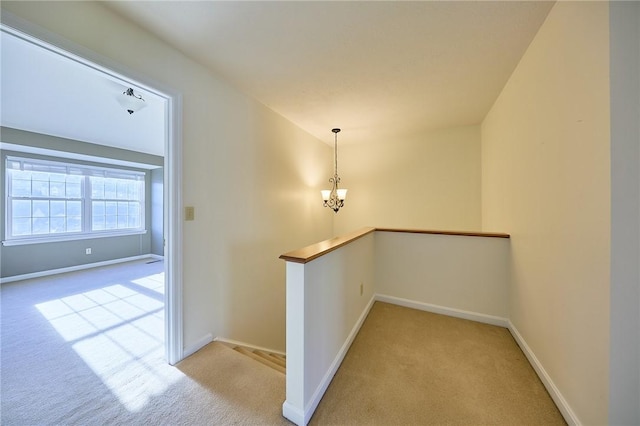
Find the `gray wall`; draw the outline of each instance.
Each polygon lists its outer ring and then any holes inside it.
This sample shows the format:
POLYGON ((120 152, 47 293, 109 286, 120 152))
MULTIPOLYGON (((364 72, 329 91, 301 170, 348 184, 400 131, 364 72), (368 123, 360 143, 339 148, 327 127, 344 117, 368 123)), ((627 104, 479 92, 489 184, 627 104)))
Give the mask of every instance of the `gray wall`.
POLYGON ((640 2, 610 2, 611 84, 611 249, 610 346, 609 423, 613 425, 640 425, 640 220, 640 2))
POLYGON ((151 253, 160 256, 164 256, 164 225, 163 216, 164 193, 163 195, 164 170, 160 168, 151 171, 151 212, 152 212, 150 225, 151 239, 151 253))
MULTIPOLYGON (((151 171, 138 168, 108 165, 113 168, 123 168, 144 171, 146 184, 146 214, 145 221, 147 228, 147 234, 97 238, 69 241, 7 246, 0 246, 0 277, 5 278, 20 275, 105 261, 152 253, 152 245, 158 244, 153 240, 159 238, 162 242, 162 229, 152 232, 151 225, 158 214, 162 224, 162 202, 159 212, 153 212, 154 205, 151 190, 151 171), (92 249, 92 255, 84 254, 87 247, 92 249)), ((163 158, 153 155, 98 145, 3 127, 0 130, 0 139, 3 143, 58 151, 62 153, 69 152, 88 155, 105 159, 105 163, 85 162, 64 158, 64 154, 59 157, 21 152, 20 147, 15 150, 2 149, 1 156, 0 188, 5 192, 5 161, 7 155, 58 160, 93 165, 105 165, 109 159, 130 161, 159 167, 163 165, 163 158)), ((6 196, 0 198, 0 239, 5 240, 5 210, 6 196)), ((162 171, 155 174, 162 187, 162 171)))

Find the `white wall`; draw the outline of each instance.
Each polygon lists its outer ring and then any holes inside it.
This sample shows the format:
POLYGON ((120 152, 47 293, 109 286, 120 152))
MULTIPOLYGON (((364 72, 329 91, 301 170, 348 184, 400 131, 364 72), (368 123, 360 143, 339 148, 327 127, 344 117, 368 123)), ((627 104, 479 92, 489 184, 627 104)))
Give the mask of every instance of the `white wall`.
POLYGON ((184 223, 183 269, 184 303, 184 343, 187 348, 209 334, 279 350, 285 349, 285 267, 278 257, 283 252, 327 238, 331 235, 332 218, 319 202, 319 191, 326 176, 324 166, 331 163, 332 149, 246 96, 176 50, 95 2, 3 2, 1 7, 28 21, 84 47, 120 66, 132 77, 140 76, 181 93, 183 97, 183 203, 195 207, 195 221, 184 223))
POLYGON ((297 424, 306 424, 311 417, 370 308, 373 300, 374 290, 374 234, 370 233, 350 243, 305 264, 287 262, 287 368, 286 401, 283 407, 283 414, 297 424))
MULTIPOLYGON (((283 406, 283 415, 298 425, 307 424, 375 300, 507 327, 509 239, 504 238, 377 231, 365 235, 306 263, 287 262, 287 359, 286 400, 283 406)), ((336 241, 329 240, 301 250, 303 257, 311 257, 335 245, 336 241)), ((299 253, 286 253, 289 259, 298 258, 299 253)))
POLYGON ((458 236, 389 232, 376 231, 375 236, 375 290, 379 294, 459 311, 471 312, 476 316, 486 316, 486 320, 495 319, 494 323, 505 326, 508 318, 509 252, 509 238, 490 238, 471 236, 458 236))
POLYGON ((610 2, 611 52, 611 260, 611 307, 609 424, 616 425, 640 424, 640 2, 610 2))
POLYGON ((567 401, 578 421, 584 424, 606 424, 608 420, 609 372, 610 175, 609 94, 609 15, 607 2, 558 2, 553 8, 482 125, 482 208, 483 230, 511 233, 511 258, 510 319, 567 401))
MULTIPOLYGON (((335 215, 334 235, 340 235, 365 226, 426 229, 479 231, 481 226, 480 209, 480 126, 464 126, 433 131, 410 138, 403 138, 383 143, 341 145, 342 140, 348 141, 348 131, 341 132, 338 139, 338 167, 343 187, 349 190, 344 208, 335 215)), ((325 180, 332 176, 333 162, 326 163, 325 180)))

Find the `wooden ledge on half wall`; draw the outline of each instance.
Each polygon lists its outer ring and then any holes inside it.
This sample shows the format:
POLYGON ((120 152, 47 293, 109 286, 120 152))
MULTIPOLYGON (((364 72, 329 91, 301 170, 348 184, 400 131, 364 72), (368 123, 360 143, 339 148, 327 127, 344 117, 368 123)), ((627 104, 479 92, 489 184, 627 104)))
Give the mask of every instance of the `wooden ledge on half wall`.
POLYGON ((510 234, 502 233, 474 232, 462 231, 424 230, 412 229, 390 228, 382 228, 366 227, 356 231, 307 246, 281 255, 279 258, 289 262, 300 263, 307 263, 313 260, 339 248, 364 236, 375 231, 386 232, 411 233, 444 235, 501 238, 510 238, 510 234))

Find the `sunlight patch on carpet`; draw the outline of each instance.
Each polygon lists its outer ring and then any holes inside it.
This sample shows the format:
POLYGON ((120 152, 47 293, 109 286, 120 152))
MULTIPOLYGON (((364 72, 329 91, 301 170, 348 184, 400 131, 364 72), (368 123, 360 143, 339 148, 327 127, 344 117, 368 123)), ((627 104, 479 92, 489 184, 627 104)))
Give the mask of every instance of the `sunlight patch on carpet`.
POLYGON ((141 410, 153 396, 161 394, 172 384, 184 377, 183 373, 166 362, 164 354, 164 312, 162 298, 164 287, 162 274, 155 274, 132 281, 131 285, 115 284, 86 292, 48 301, 34 305, 38 310, 128 410, 134 412, 141 410), (151 292, 160 293, 155 297, 150 297, 151 292))
POLYGON ((151 275, 131 281, 136 284, 149 289, 157 292, 164 295, 164 273, 157 274, 151 275))

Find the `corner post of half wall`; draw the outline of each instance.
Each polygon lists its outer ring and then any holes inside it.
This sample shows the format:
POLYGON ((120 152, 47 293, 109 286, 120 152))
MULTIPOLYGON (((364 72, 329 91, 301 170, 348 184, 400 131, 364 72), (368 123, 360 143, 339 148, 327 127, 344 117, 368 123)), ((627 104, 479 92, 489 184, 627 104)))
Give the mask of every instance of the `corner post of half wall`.
POLYGON ((304 363, 305 293, 305 286, 304 277, 305 265, 301 263, 288 262, 286 264, 286 349, 287 359, 286 382, 286 399, 283 405, 283 416, 299 426, 305 426, 308 420, 304 418, 304 363))

